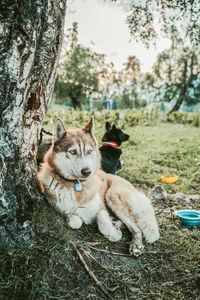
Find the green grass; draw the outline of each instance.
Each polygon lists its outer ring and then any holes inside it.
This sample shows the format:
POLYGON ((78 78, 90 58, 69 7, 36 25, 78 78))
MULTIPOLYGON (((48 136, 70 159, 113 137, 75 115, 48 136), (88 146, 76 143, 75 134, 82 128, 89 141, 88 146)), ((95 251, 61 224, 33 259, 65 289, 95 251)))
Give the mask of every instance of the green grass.
POLYGON ((200 193, 200 184, 199 180, 200 176, 200 169, 198 164, 200 161, 200 141, 199 137, 200 133, 199 128, 188 126, 190 125, 172 124, 166 123, 148 127, 140 126, 132 129, 128 127, 126 131, 130 134, 130 142, 122 144, 124 168, 119 174, 132 182, 132 183, 136 183, 143 189, 149 189, 156 185, 163 185, 166 190, 169 191, 173 188, 182 193, 200 193), (160 178, 163 175, 174 175, 174 174, 178 175, 179 179, 177 183, 170 185, 165 183, 161 183, 160 178))
MULTIPOLYGON (((11 249, 4 245, 0 246, 0 263, 1 267, 0 278, 0 299, 65 299, 69 300, 82 299, 108 299, 87 273, 69 241, 74 240, 87 264, 115 300, 136 299, 162 299, 166 300, 177 299, 200 299, 200 266, 199 257, 200 241, 199 226, 191 228, 182 225, 179 221, 171 212, 176 208, 184 208, 191 207, 200 210, 200 204, 198 200, 189 202, 175 202, 170 198, 154 203, 161 235, 159 241, 152 245, 145 244, 144 253, 139 257, 129 257, 128 252, 129 242, 131 237, 127 229, 123 228, 123 239, 116 243, 112 243, 105 239, 98 231, 96 225, 90 226, 83 225, 79 230, 73 230, 68 227, 64 218, 46 203, 42 203, 36 207, 33 216, 33 221, 38 243, 31 249, 11 249), (93 256, 100 264, 94 261, 89 254, 93 256)), ((140 189, 149 194, 155 185, 161 185, 167 190, 169 194, 173 194, 173 190, 187 194, 200 194, 199 168, 200 152, 199 128, 188 124, 178 124, 161 122, 155 117, 148 117, 136 122, 130 113, 126 118, 106 112, 103 116, 99 114, 95 114, 96 124, 96 135, 99 141, 104 131, 105 120, 113 121, 123 127, 125 132, 130 133, 130 140, 122 145, 123 168, 119 174, 131 182, 140 189), (160 176, 171 174, 176 174, 180 177, 177 183, 169 185, 161 182, 160 176)), ((53 127, 53 120, 59 117, 64 120, 66 126, 70 128, 84 125, 89 116, 87 112, 74 112, 74 114, 59 109, 50 112, 45 122, 45 129, 52 131, 53 127)))

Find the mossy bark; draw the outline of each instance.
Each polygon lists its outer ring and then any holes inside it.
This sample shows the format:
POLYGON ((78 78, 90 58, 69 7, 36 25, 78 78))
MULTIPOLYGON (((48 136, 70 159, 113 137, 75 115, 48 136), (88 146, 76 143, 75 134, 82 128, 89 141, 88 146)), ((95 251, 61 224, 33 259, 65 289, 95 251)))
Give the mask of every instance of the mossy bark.
POLYGON ((54 84, 59 54, 63 33, 64 22, 66 7, 66 0, 35 0, 37 1, 25 0, 20 1, 12 0, 2 0, 0 6, 0 102, 0 225, 1 239, 6 242, 14 246, 23 246, 32 245, 34 241, 34 231, 30 223, 31 217, 31 212, 35 204, 43 199, 39 189, 37 178, 37 167, 36 163, 37 147, 40 132, 44 117, 49 104, 54 84))

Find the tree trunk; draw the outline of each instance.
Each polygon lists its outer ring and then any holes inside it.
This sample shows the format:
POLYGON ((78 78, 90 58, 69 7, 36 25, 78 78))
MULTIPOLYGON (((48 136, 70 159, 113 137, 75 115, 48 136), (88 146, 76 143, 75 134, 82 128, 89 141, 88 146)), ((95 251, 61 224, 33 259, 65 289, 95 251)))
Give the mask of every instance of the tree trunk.
POLYGON ((69 92, 69 96, 71 100, 71 104, 74 109, 81 109, 82 107, 80 100, 81 98, 81 93, 82 95, 81 91, 82 87, 78 85, 73 85, 73 87, 71 87, 71 91, 69 92))
POLYGON ((54 84, 58 60, 58 56, 61 45, 66 5, 66 0, 23 0, 19 1, 13 0, 9 0, 9 6, 6 0, 2 0, 0 6, 0 107, 0 225, 1 239, 13 246, 23 247, 32 245, 34 242, 34 233, 30 223, 31 217, 31 212, 35 204, 43 199, 40 192, 36 174, 37 170, 36 159, 39 136, 44 117, 49 104, 54 84))
POLYGON ((71 104, 74 109, 81 109, 82 107, 80 102, 76 97, 72 97, 71 95, 71 104))
POLYGON ((181 95, 178 99, 176 103, 172 109, 170 110, 168 114, 170 114, 175 111, 179 111, 178 110, 183 102, 184 98, 184 96, 181 92, 181 95))
POLYGON ((168 114, 170 114, 175 111, 179 111, 178 110, 183 102, 185 98, 185 95, 187 91, 187 89, 189 85, 190 79, 187 80, 187 76, 188 64, 187 60, 188 59, 184 60, 184 67, 182 76, 181 91, 181 92, 177 101, 173 108, 170 110, 168 114))

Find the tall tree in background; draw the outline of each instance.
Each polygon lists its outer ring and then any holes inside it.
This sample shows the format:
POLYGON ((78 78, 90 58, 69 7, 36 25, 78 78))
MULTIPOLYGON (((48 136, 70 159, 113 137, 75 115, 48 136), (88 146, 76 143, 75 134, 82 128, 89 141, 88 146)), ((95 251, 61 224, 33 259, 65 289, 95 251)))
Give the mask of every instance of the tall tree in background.
POLYGON ((46 111, 48 107, 55 79, 58 59, 62 38, 64 21, 66 6, 66 0, 53 1, 47 0, 41 0, 31 1, 23 0, 19 1, 13 0, 8 1, 2 0, 0 6, 0 93, 1 97, 0 116, 0 218, 0 224, 1 238, 12 245, 24 246, 32 244, 32 231, 29 223, 31 211, 36 202, 42 199, 37 182, 36 177, 37 168, 36 163, 37 145, 42 124, 46 111))
POLYGON ((90 49, 83 46, 78 43, 78 25, 75 21, 69 34, 67 37, 67 41, 70 45, 69 44, 69 49, 65 51, 61 58, 59 66, 57 79, 54 92, 57 99, 62 103, 66 103, 67 98, 71 100, 71 104, 73 108, 81 108, 82 104, 86 103, 87 97, 92 93, 98 91, 98 73, 100 69, 104 63, 104 55, 97 54, 90 49))
POLYGON ((140 82, 142 74, 141 71, 140 63, 139 59, 135 56, 129 56, 124 64, 124 68, 117 73, 118 91, 118 100, 119 108, 128 108, 130 109, 134 107, 140 107, 140 101, 138 91, 138 89, 140 82))
POLYGON ((156 80, 158 84, 157 88, 164 92, 162 101, 171 102, 169 101, 175 100, 175 104, 171 110, 170 113, 178 110, 183 102, 189 105, 199 103, 200 101, 199 96, 200 98, 200 53, 194 51, 189 49, 190 48, 174 49, 173 48, 165 51, 159 55, 156 63, 154 66, 154 72, 156 76, 156 80))
POLYGON ((138 92, 139 82, 141 78, 141 68, 139 59, 135 56, 129 56, 126 63, 124 63, 125 68, 124 69, 123 71, 124 75, 124 81, 128 83, 129 87, 129 92, 130 96, 129 97, 131 100, 131 104, 130 108, 135 107, 137 108, 140 107, 139 93, 138 92))
POLYGON ((176 100, 176 103, 170 112, 178 110, 184 100, 187 104, 193 104, 198 101, 199 89, 198 79, 199 73, 199 65, 198 65, 200 50, 200 2, 197 0, 187 0, 183 1, 179 0, 175 1, 163 0, 153 0, 149 1, 132 1, 132 10, 128 17, 129 28, 134 38, 141 40, 148 46, 153 42, 156 43, 159 37, 168 37, 171 41, 171 50, 165 51, 159 56, 154 70, 159 80, 164 80, 162 87, 164 90, 164 96, 167 101, 176 100))

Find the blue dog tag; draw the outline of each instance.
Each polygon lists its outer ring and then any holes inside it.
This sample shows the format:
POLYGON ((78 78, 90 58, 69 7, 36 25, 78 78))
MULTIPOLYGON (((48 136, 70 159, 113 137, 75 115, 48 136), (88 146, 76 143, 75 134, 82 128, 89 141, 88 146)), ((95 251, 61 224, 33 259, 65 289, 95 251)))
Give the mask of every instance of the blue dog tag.
POLYGON ((75 183, 74 187, 76 191, 81 191, 82 189, 82 184, 80 182, 76 182, 78 183, 75 183))

